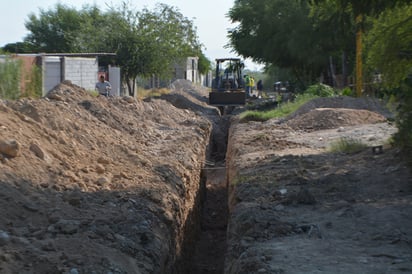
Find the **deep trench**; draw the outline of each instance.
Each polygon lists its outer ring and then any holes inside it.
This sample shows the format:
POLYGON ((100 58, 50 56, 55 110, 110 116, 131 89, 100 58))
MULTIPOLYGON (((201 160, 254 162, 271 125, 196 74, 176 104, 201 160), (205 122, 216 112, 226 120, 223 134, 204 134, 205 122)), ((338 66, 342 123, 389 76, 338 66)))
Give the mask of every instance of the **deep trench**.
POLYGON ((225 162, 230 116, 222 116, 218 124, 213 127, 207 156, 207 160, 203 170, 201 193, 200 198, 200 206, 197 232, 194 236, 194 240, 187 250, 192 250, 188 256, 187 273, 206 274, 220 274, 224 273, 224 261, 226 249, 226 238, 228 214, 227 189, 225 162))

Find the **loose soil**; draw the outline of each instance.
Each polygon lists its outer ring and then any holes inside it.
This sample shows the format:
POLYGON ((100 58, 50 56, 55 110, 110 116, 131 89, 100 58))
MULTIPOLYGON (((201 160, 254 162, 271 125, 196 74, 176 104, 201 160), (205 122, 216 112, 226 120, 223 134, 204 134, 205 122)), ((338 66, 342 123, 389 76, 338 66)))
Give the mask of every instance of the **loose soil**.
POLYGON ((398 150, 390 146, 388 141, 396 131, 396 127, 386 119, 392 117, 377 100, 365 98, 321 98, 309 102, 292 115, 280 120, 273 119, 263 123, 255 122, 241 123, 235 118, 232 123, 227 156, 228 181, 230 185, 228 235, 228 248, 226 256, 225 273, 408 273, 412 271, 412 182, 410 170, 405 165, 398 150), (343 141, 364 144, 364 148, 352 153, 331 152, 330 146, 343 141))
POLYGON ((220 115, 219 110, 207 105, 207 90, 180 79, 171 85, 171 93, 143 101, 128 97, 120 98, 92 97, 84 90, 66 81, 40 100, 0 101, 0 206, 4 209, 0 213, 0 273, 300 273, 407 273, 412 271, 412 183, 410 173, 398 153, 387 141, 397 128, 387 120, 393 116, 378 101, 365 98, 323 98, 312 101, 285 119, 242 123, 236 115, 220 115), (367 147, 355 153, 329 152, 330 144, 343 138, 364 143, 367 147), (373 151, 372 147, 381 145, 384 151, 373 151))

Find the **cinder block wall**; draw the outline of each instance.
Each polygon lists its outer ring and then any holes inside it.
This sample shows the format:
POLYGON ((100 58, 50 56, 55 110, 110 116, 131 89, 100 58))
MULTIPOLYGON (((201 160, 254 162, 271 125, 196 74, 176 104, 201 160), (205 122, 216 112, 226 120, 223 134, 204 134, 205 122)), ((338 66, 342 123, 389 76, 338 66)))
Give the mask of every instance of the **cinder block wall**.
POLYGON ((94 90, 96 82, 98 81, 97 77, 98 69, 98 63, 97 58, 92 58, 70 57, 64 57, 64 79, 69 80, 73 83, 86 89, 87 90, 94 90))

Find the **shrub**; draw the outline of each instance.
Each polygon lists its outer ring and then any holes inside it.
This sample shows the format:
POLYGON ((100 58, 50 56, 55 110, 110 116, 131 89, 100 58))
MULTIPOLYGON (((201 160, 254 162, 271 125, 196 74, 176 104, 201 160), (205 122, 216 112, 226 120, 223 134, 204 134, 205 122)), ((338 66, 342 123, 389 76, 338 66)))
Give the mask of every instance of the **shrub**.
POLYGON ((361 141, 350 138, 340 138, 340 139, 330 144, 329 149, 332 152, 339 152, 348 153, 350 154, 359 152, 363 150, 367 147, 367 145, 362 143, 361 141))
POLYGON ((21 60, 11 60, 10 58, 6 57, 3 62, 0 62, 0 98, 7 99, 12 99, 10 100, 18 99, 20 95, 20 89, 19 87, 21 75, 21 60))
POLYGON ((350 88, 349 87, 345 87, 345 88, 341 90, 341 94, 344 96, 353 96, 355 95, 354 91, 350 88))
POLYGON ((319 84, 312 85, 307 88, 304 93, 322 97, 329 97, 333 96, 337 94, 335 90, 331 87, 327 85, 321 83, 319 84))

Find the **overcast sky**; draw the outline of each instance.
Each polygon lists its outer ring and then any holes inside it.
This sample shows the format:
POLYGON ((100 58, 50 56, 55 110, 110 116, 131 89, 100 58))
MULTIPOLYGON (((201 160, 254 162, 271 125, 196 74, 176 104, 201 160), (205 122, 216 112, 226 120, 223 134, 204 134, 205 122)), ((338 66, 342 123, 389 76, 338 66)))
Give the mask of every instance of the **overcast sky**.
MULTIPOLYGON (((235 2, 232 0, 165 0, 161 1, 149 0, 132 0, 133 9, 140 10, 145 7, 152 9, 156 3, 164 3, 171 6, 177 7, 184 16, 192 20, 197 29, 199 39, 205 47, 204 51, 206 56, 213 62, 215 58, 228 57, 238 57, 228 49, 223 48, 228 43, 227 30, 233 27, 226 15, 235 2)), ((24 25, 27 20, 30 13, 34 13, 38 16, 40 8, 47 10, 54 8, 57 3, 61 3, 79 10, 86 4, 91 5, 95 4, 105 11, 107 6, 116 6, 125 1, 121 0, 96 0, 92 1, 80 0, 11 0, 4 4, 0 18, 0 48, 6 44, 21 41, 28 33, 24 25)), ((246 60, 246 66, 248 69, 255 70, 262 67, 246 60)))

